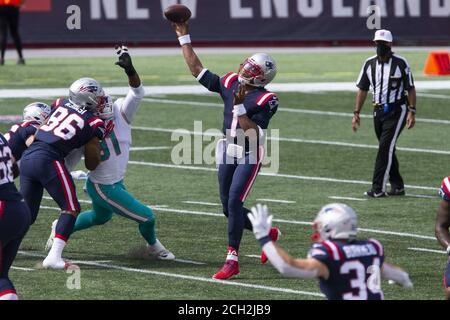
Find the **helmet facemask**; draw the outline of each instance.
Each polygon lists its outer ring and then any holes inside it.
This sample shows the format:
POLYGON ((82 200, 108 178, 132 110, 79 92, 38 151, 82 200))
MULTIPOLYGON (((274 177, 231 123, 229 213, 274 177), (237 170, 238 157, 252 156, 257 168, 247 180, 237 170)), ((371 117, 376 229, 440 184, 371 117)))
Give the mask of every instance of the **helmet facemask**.
POLYGON ((244 61, 240 66, 239 73, 239 81, 241 84, 245 84, 259 87, 260 85, 255 84, 255 80, 260 80, 260 82, 264 82, 264 71, 253 59, 249 58, 244 61))
POLYGON ((111 120, 114 118, 113 107, 113 100, 111 96, 107 95, 106 96, 100 97, 99 98, 99 102, 98 100, 96 111, 94 111, 94 115, 105 121, 111 120))

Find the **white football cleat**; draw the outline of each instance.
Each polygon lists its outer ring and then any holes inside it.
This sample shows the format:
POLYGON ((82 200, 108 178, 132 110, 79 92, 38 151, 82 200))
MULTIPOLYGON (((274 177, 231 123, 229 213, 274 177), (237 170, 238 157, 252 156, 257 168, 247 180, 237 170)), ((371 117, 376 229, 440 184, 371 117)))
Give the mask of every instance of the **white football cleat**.
POLYGON ((161 260, 175 260, 175 257, 173 253, 172 253, 163 246, 158 239, 157 239, 155 244, 147 247, 149 255, 154 256, 156 259, 161 260))
POLYGON ((49 269, 62 270, 66 269, 71 265, 70 263, 65 261, 61 258, 59 259, 55 259, 52 257, 47 256, 44 260, 42 264, 45 269, 49 269))
POLYGON ((46 243, 45 247, 45 251, 48 252, 49 252, 53 244, 53 243, 55 237, 56 227, 58 220, 54 220, 51 227, 51 233, 46 243))

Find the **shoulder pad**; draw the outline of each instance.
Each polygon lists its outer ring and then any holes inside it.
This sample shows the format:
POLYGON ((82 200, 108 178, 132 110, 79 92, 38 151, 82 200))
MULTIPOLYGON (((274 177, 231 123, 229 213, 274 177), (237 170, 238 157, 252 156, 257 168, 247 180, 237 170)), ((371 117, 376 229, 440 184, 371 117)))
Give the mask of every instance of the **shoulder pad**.
POLYGON ((270 92, 266 92, 262 94, 256 99, 256 104, 260 106, 264 106, 267 103, 269 103, 270 108, 272 109, 278 106, 278 98, 276 94, 270 92))
POLYGON ((231 72, 224 76, 223 76, 221 81, 223 86, 228 89, 230 89, 232 83, 237 80, 239 76, 237 73, 231 72))
POLYGON ((384 251, 383 246, 378 240, 372 238, 367 240, 374 245, 375 245, 375 249, 376 248, 379 255, 382 256, 384 255, 384 251))

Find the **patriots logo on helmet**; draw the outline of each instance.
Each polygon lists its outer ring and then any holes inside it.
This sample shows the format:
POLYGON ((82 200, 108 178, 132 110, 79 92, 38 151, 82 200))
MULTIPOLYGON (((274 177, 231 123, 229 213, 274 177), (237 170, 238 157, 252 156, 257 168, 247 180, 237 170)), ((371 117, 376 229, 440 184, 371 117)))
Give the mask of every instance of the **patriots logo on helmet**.
POLYGON ((96 93, 98 91, 98 87, 96 86, 82 86, 79 88, 79 92, 85 92, 96 93))

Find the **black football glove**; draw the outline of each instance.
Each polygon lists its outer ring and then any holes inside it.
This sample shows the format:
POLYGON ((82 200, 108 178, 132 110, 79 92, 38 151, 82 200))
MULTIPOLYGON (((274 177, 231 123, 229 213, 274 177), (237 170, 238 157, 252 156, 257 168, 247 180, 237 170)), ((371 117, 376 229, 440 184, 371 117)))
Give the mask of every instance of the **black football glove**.
POLYGON ((132 63, 132 60, 128 52, 128 48, 125 46, 118 46, 117 44, 116 48, 116 52, 118 56, 119 61, 115 63, 117 65, 123 68, 128 76, 133 76, 137 73, 132 63))

